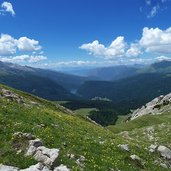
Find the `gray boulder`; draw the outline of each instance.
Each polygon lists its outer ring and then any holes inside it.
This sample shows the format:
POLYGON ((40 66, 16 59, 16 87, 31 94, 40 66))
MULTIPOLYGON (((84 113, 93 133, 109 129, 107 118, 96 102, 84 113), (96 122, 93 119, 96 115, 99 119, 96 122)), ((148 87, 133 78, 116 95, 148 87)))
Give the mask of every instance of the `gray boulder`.
POLYGON ((61 165, 57 167, 53 170, 56 171, 70 171, 70 169, 69 169, 65 166, 63 165, 61 165))
POLYGON ((47 166, 51 168, 57 166, 57 161, 59 154, 59 149, 50 149, 43 146, 41 146, 37 148, 36 151, 35 155, 34 156, 35 160, 37 160, 37 161, 42 163, 47 166))
POLYGON ((129 152, 130 150, 129 146, 127 145, 129 144, 122 144, 124 145, 119 144, 118 147, 122 150, 129 152))
POLYGON ((29 142, 29 146, 27 151, 26 156, 33 156, 35 154, 38 147, 43 146, 43 144, 41 140, 40 139, 36 139, 34 140, 30 140, 29 142))
POLYGON ((150 145, 148 149, 150 150, 148 151, 152 153, 156 151, 157 147, 158 146, 153 144, 151 145, 150 145))
POLYGON ((171 150, 168 148, 164 146, 162 146, 160 145, 157 149, 157 150, 160 154, 161 156, 167 159, 171 159, 171 150))
POLYGON ((130 156, 131 159, 137 161, 141 161, 141 158, 134 154, 130 156))

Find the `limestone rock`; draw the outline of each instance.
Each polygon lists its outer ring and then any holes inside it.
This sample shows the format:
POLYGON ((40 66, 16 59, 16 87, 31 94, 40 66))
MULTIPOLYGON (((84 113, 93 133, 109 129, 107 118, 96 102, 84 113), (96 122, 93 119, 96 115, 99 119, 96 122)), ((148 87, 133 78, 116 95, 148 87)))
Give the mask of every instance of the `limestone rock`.
POLYGON ((36 151, 35 155, 34 156, 35 160, 37 160, 37 161, 42 163, 47 166, 51 168, 51 167, 55 167, 56 165, 57 159, 59 155, 59 149, 50 149, 43 146, 41 146, 37 148, 36 151))
POLYGON ((42 164, 40 163, 38 163, 38 164, 30 166, 29 168, 20 170, 21 171, 50 171, 50 169, 42 164))
MULTIPOLYGON (((47 148, 44 146, 42 141, 31 134, 30 133, 26 133, 18 132, 13 135, 16 139, 19 138, 23 138, 27 141, 28 141, 29 146, 25 155, 34 157, 34 159, 38 161, 38 164, 30 166, 30 167, 25 169, 19 170, 21 169, 10 166, 0 165, 0 171, 70 171, 66 166, 62 165, 59 166, 57 160, 59 156, 59 149, 51 148, 53 149, 47 148)), ((79 158, 79 162, 83 162, 85 160, 84 156, 82 156, 79 158)), ((20 151, 22 150, 20 149, 19 149, 20 151)))
POLYGON ((167 165, 165 163, 161 163, 160 166, 166 169, 168 169, 167 165))
POLYGON ((65 166, 63 165, 61 165, 57 167, 53 170, 56 171, 70 171, 70 169, 69 169, 65 166))
POLYGON ((35 154, 38 147, 43 146, 43 144, 41 140, 40 139, 36 139, 34 140, 30 140, 29 143, 29 147, 26 154, 28 157, 30 155, 31 156, 35 154))
POLYGON ((141 158, 134 154, 129 157, 133 160, 140 161, 141 161, 141 158))
POLYGON ((132 120, 137 118, 141 116, 143 116, 149 114, 159 114, 163 112, 165 112, 169 110, 171 109, 169 108, 168 110, 168 107, 167 107, 171 102, 171 93, 170 93, 165 96, 162 95, 154 99, 150 102, 138 109, 134 111, 129 119, 132 120))
POLYGON ((158 152, 160 152, 160 155, 165 158, 167 159, 171 159, 171 150, 168 148, 164 146, 162 146, 160 145, 157 149, 158 152))
POLYGON ((130 151, 128 144, 122 144, 124 145, 119 144, 118 147, 122 148, 120 149, 128 152, 130 151))
POLYGON ((15 167, 9 166, 4 165, 0 164, 0 171, 19 171, 19 169, 15 167))
POLYGON ((10 101, 14 101, 20 104, 23 104, 24 102, 24 101, 23 97, 20 96, 9 90, 3 89, 5 88, 0 88, 0 98, 5 98, 9 100, 10 101))
POLYGON ((149 152, 153 152, 152 153, 156 151, 157 147, 158 146, 153 144, 151 145, 150 145, 148 149, 149 149, 149 152))

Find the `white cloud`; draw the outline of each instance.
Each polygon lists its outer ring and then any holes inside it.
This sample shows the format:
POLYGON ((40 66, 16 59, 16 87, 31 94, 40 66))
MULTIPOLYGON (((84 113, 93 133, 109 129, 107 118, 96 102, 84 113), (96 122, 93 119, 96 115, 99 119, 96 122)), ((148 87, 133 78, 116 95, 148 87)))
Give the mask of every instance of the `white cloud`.
POLYGON ((162 30, 158 28, 149 28, 145 27, 143 30, 142 38, 140 39, 139 43, 141 47, 145 49, 146 52, 150 52, 164 54, 171 53, 171 27, 165 30, 162 30))
POLYGON ((98 63, 97 61, 83 61, 79 60, 77 61, 63 61, 55 63, 53 64, 56 66, 71 66, 69 67, 73 66, 71 67, 76 66, 87 66, 94 65, 98 63))
POLYGON ((110 45, 111 46, 106 47, 102 44, 100 44, 98 40, 96 40, 91 43, 81 45, 80 48, 81 49, 85 50, 89 52, 89 54, 91 54, 95 56, 99 56, 104 57, 107 59, 111 59, 115 57, 121 57, 125 55, 125 50, 127 45, 125 41, 124 42, 124 37, 122 36, 120 36, 116 38, 110 45))
POLYGON ((42 48, 39 44, 39 42, 33 39, 30 39, 26 37, 22 37, 18 39, 16 39, 11 36, 7 34, 1 34, 0 37, 0 61, 4 62, 21 63, 26 62, 30 63, 34 63, 48 59, 46 58, 48 57, 41 55, 44 53, 40 51, 42 48), (17 55, 20 51, 20 53, 24 51, 25 52, 27 52, 27 54, 21 55, 17 55), (28 55, 28 51, 32 53, 32 55, 28 55), (39 51, 38 52, 38 53, 35 52, 39 51))
POLYGON ((141 54, 142 54, 141 50, 139 46, 140 45, 136 43, 132 43, 129 49, 127 50, 126 55, 126 56, 131 57, 136 57, 141 54))
POLYGON ((3 14, 7 12, 11 14, 13 17, 15 14, 15 10, 14 12, 13 5, 9 2, 3 2, 1 5, 1 9, 2 7, 1 12, 3 14))
POLYGON ((7 55, 11 55, 16 53, 18 49, 20 51, 32 52, 41 50, 42 48, 39 44, 39 42, 33 39, 30 39, 26 37, 22 37, 18 39, 16 39, 11 36, 7 34, 1 34, 0 37, 0 56, 7 55))
POLYGON ((26 55, 19 55, 21 56, 16 56, 4 57, 0 57, 0 61, 4 62, 17 63, 25 63, 23 62, 35 63, 40 61, 47 60, 47 58, 48 57, 44 56, 39 55, 41 56, 26 55))
POLYGON ((171 61, 171 57, 164 56, 161 56, 154 58, 159 61, 165 61, 163 60, 171 61))
POLYGON ((152 8, 148 16, 146 17, 148 18, 152 18, 156 16, 160 9, 160 7, 158 3, 157 5, 152 8))
POLYGON ((16 53, 16 49, 17 41, 11 36, 7 34, 1 34, 0 39, 0 55, 11 55, 16 53))
POLYGON ((35 39, 30 39, 26 37, 22 37, 18 39, 17 44, 18 49, 22 51, 34 51, 41 50, 42 47, 39 45, 39 41, 33 40, 35 39))
POLYGON ((93 41, 92 43, 84 44, 80 46, 80 49, 87 50, 89 53, 90 54, 97 56, 103 56, 106 50, 105 46, 101 44, 100 44, 98 40, 93 41))
POLYGON ((139 40, 133 41, 129 44, 125 42, 124 37, 121 37, 121 36, 117 38, 112 42, 110 46, 106 47, 102 44, 100 44, 97 40, 87 44, 83 44, 80 48, 89 52, 89 54, 96 56, 104 57, 104 59, 109 60, 114 60, 112 59, 118 60, 117 57, 127 60, 129 60, 125 58, 135 58, 139 56, 141 58, 142 55, 146 53, 146 56, 148 53, 151 57, 152 54, 153 56, 157 54, 162 55, 171 54, 171 27, 165 30, 162 30, 158 28, 151 28, 145 27, 143 30, 141 38, 139 40))

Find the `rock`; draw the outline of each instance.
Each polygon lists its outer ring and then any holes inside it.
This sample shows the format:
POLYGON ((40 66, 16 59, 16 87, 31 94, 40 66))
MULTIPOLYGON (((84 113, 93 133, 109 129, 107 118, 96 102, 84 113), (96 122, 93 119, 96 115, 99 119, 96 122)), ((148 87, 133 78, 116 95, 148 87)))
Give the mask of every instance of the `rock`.
POLYGON ((84 162, 85 161, 85 157, 84 156, 80 156, 79 160, 81 161, 79 162, 84 162))
POLYGON ((35 154, 38 147, 43 146, 43 144, 41 140, 40 139, 36 139, 34 140, 30 140, 29 143, 29 147, 27 151, 26 156, 33 156, 35 154))
POLYGON ((140 161, 141 161, 141 158, 134 154, 129 157, 133 160, 140 161))
POLYGON ((80 167, 83 167, 84 166, 83 163, 85 161, 85 157, 83 156, 79 156, 81 157, 77 159, 76 162, 80 167))
POLYGON ((3 89, 5 88, 0 88, 0 98, 5 98, 9 100, 10 101, 14 101, 20 104, 24 104, 24 100, 23 97, 20 96, 9 90, 3 89))
POLYGON ((35 138, 35 136, 30 133, 27 133, 17 132, 13 134, 13 137, 18 138, 24 138, 28 140, 34 140, 35 138))
POLYGON ((50 149, 43 146, 41 146, 37 148, 36 151, 35 155, 34 156, 35 160, 37 160, 37 161, 42 163, 47 166, 51 168, 57 166, 57 159, 59 155, 59 149, 50 149))
POLYGON ((67 154, 67 157, 70 159, 75 159, 75 155, 73 154, 67 154))
POLYGON ((43 142, 39 139, 34 139, 36 140, 30 140, 29 142, 29 146, 33 146, 37 148, 41 146, 43 146, 43 142))
POLYGON ((168 169, 167 165, 165 163, 161 163, 160 166, 166 169, 168 169))
MULTIPOLYGON (((28 142, 29 146, 27 151, 25 155, 34 157, 34 159, 38 161, 38 164, 30 166, 30 167, 25 169, 19 170, 21 169, 10 166, 0 165, 0 171, 54 171, 69 171, 69 170, 66 166, 62 165, 59 166, 57 162, 57 160, 59 156, 59 149, 51 148, 53 149, 47 148, 44 146, 42 141, 31 134, 30 133, 26 133, 18 132, 13 135, 16 139, 19 138, 25 138, 28 142)), ((82 156, 79 158, 79 162, 83 162, 85 160, 84 156, 82 156)), ((21 149, 20 149, 16 152, 20 153, 21 151, 21 149)))
POLYGON ((24 133, 23 136, 27 138, 29 140, 34 140, 35 138, 35 136, 30 133, 24 133))
POLYGON ((12 166, 8 166, 0 164, 0 171, 19 171, 19 168, 17 168, 12 166))
POLYGON ((20 170, 21 171, 50 171, 50 169, 42 164, 40 163, 38 163, 38 164, 30 166, 29 168, 20 170))
POLYGON ((149 149, 149 152, 153 152, 152 153, 156 151, 157 147, 157 145, 152 145, 154 144, 150 145, 148 149, 149 149))
POLYGON ((129 119, 130 120, 136 119, 137 118, 141 116, 143 116, 149 114, 160 114, 161 112, 168 111, 168 108, 165 106, 168 106, 170 104, 171 100, 171 93, 170 93, 165 96, 162 95, 154 99, 150 102, 138 109, 134 111, 129 119))
POLYGON ((128 144, 122 144, 124 145, 119 144, 118 147, 122 148, 120 149, 128 152, 130 151, 128 144))
POLYGON ((56 171, 70 171, 70 169, 69 169, 65 166, 63 165, 61 165, 57 167, 53 170, 56 171))
POLYGON ((162 146, 160 145, 157 149, 158 152, 160 152, 160 155, 165 158, 167 159, 171 159, 171 150, 168 148, 164 146, 162 146))
POLYGON ((149 126, 151 127, 147 127, 146 130, 148 133, 153 134, 154 132, 155 131, 153 126, 149 126))

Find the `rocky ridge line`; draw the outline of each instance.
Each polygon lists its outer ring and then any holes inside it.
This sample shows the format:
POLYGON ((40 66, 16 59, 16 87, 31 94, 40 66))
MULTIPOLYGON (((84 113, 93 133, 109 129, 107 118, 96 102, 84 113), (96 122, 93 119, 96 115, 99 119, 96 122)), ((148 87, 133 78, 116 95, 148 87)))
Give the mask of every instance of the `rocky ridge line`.
POLYGON ((171 109, 171 93, 168 94, 164 96, 165 95, 162 95, 154 99, 150 102, 140 108, 139 108, 132 113, 130 118, 129 119, 129 120, 133 120, 137 118, 145 115, 150 114, 154 115, 163 113, 164 112, 170 111, 171 109))

